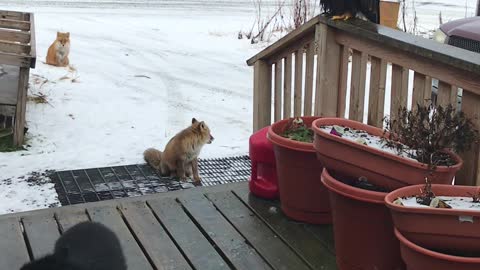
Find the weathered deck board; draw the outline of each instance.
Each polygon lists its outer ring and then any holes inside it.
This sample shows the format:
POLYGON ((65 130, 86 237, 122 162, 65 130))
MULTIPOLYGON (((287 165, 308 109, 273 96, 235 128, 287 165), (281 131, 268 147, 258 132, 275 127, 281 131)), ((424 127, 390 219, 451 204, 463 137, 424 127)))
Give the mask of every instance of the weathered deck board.
POLYGON ((0 221, 0 249, 2 254, 2 258, 0 261, 0 269, 19 269, 23 264, 29 260, 29 256, 27 250, 25 242, 23 241, 23 237, 20 225, 20 222, 18 218, 9 218, 0 221))
POLYGON ((88 209, 88 212, 93 222, 94 221, 99 222, 110 228, 113 232, 117 234, 127 260, 127 266, 129 270, 144 270, 153 269, 149 262, 136 242, 136 241, 123 221, 117 208, 108 206, 104 206, 102 207, 96 207, 88 209))
POLYGON ((205 231, 208 236, 222 251, 236 269, 271 269, 268 264, 264 261, 254 248, 247 244, 245 240, 215 208, 211 202, 201 195, 196 195, 185 198, 181 198, 180 201, 195 220, 205 231))
POLYGON ((53 214, 48 215, 44 214, 37 214, 23 218, 23 223, 33 257, 37 259, 48 254, 52 253, 56 240, 60 235, 56 221, 54 218, 53 214))
POLYGON ((80 210, 80 209, 76 211, 63 211, 55 213, 55 217, 59 225, 60 230, 62 233, 64 232, 75 225, 82 222, 89 221, 89 217, 87 215, 85 210, 80 210))
POLYGON ((323 269, 325 270, 336 269, 336 265, 333 244, 333 234, 331 226, 316 226, 308 225, 292 221, 286 218, 280 211, 278 203, 274 201, 264 200, 249 194, 247 186, 234 189, 233 192, 257 214, 261 218, 282 238, 291 246, 294 251, 306 260, 313 269, 323 269), (315 236, 305 227, 322 228, 325 233, 322 237, 315 236), (280 212, 278 213, 272 213, 271 209, 272 207, 280 212))
POLYGON ((192 269, 175 245, 164 230, 151 211, 144 202, 130 202, 122 205, 121 210, 133 232, 139 240, 153 262, 158 269, 192 269))
POLYGON ((0 216, 0 248, 4 247, 0 253, 0 269, 17 269, 30 259, 29 246, 34 259, 53 251, 54 244, 62 232, 83 221, 91 220, 102 223, 111 229, 118 236, 126 258, 129 270, 168 269, 300 269, 317 269, 332 270, 336 269, 331 226, 316 226, 290 221, 281 212, 277 201, 270 201, 259 199, 249 194, 247 183, 242 183, 200 188, 114 200, 103 201, 0 216), (26 232, 22 233, 20 221, 23 223, 26 232), (279 210, 271 212, 270 207, 274 207, 279 210))
POLYGON ((188 258, 191 264, 197 269, 219 270, 228 268, 227 264, 192 221, 183 210, 180 204, 174 198, 151 199, 147 202, 155 214, 161 221, 167 230, 188 258))
POLYGON ((257 247, 258 252, 276 269, 295 269, 297 270, 308 269, 308 266, 269 228, 257 217, 236 197, 231 193, 223 192, 208 194, 207 196, 236 229, 254 246, 257 247), (278 256, 279 252, 283 256, 278 256))

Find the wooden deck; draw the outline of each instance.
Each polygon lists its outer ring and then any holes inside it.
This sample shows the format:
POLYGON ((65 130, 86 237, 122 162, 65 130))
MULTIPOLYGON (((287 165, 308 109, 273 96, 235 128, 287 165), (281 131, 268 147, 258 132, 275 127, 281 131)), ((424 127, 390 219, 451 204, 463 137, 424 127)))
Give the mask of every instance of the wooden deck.
POLYGON ((89 220, 101 222, 113 230, 119 237, 126 256, 129 270, 170 269, 309 269, 336 269, 332 231, 331 226, 315 226, 289 221, 281 212, 277 202, 262 200, 250 195, 246 183, 240 183, 164 193, 139 197, 90 203, 0 216, 0 269, 19 269, 22 264, 33 258, 37 258, 52 251, 55 242, 62 232, 79 222, 89 220))

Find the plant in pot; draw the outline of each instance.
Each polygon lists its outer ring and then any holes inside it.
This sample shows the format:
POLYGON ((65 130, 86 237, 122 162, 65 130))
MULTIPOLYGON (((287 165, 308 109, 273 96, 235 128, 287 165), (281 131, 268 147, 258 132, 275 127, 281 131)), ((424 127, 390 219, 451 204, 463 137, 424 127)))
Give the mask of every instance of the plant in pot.
POLYGON ((435 269, 451 269, 453 263, 456 269, 480 269, 480 208, 478 187, 458 186, 435 184, 435 172, 438 166, 448 166, 455 163, 444 149, 450 149, 458 153, 469 149, 478 139, 478 132, 474 128, 472 122, 464 116, 462 112, 457 113, 451 105, 445 108, 439 107, 428 110, 421 108, 415 112, 402 111, 399 120, 387 123, 387 129, 393 130, 397 137, 390 135, 385 140, 399 152, 406 150, 397 142, 402 141, 416 148, 416 157, 428 166, 428 172, 424 178, 424 185, 415 185, 401 188, 391 192, 385 198, 385 203, 391 210, 397 238, 401 241, 402 256, 409 267, 414 270, 425 265, 435 265, 435 269))
MULTIPOLYGON (((452 121, 458 118, 453 107, 442 108, 431 105, 423 106, 418 105, 416 110, 409 111, 405 108, 400 108, 397 116, 392 119, 386 119, 386 128, 382 129, 354 121, 341 118, 322 118, 314 121, 313 126, 315 133, 314 146, 319 160, 329 169, 340 172, 348 176, 357 177, 361 176, 365 177, 373 184, 392 190, 409 185, 422 184, 426 175, 431 174, 432 183, 443 184, 451 184, 456 172, 464 165, 462 159, 450 149, 442 148, 449 145, 448 139, 452 136, 457 138, 463 129, 456 127, 452 121), (431 138, 434 142, 429 146, 436 147, 434 152, 429 147, 427 151, 417 150, 419 137, 427 140, 431 138), (439 162, 432 172, 425 157, 441 160, 446 159, 443 163, 439 162), (438 117, 440 112, 442 116, 450 116, 446 118, 438 117), (435 154, 431 157, 427 156, 431 153, 435 154), (396 130, 401 127, 406 130, 396 130), (432 115, 432 120, 428 117, 432 115), (414 140, 409 136, 414 136, 414 140)), ((421 147, 425 146, 420 143, 421 147)))
POLYGON ((479 192, 478 187, 465 186, 439 185, 428 182, 424 185, 414 185, 398 189, 388 194, 385 198, 386 205, 390 208, 395 228, 395 233, 401 244, 401 252, 404 260, 411 269, 417 269, 425 265, 430 265, 432 269, 440 270, 457 269, 461 270, 472 269, 480 269, 480 204, 478 200, 479 192))
POLYGON ((268 130, 267 137, 272 143, 274 147, 281 207, 283 212, 290 218, 300 221, 317 224, 326 224, 331 223, 331 216, 327 190, 319 180, 323 167, 316 157, 315 151, 313 148, 313 130, 311 130, 312 122, 319 117, 297 117, 283 120, 273 123, 268 130))
MULTIPOLYGON (((467 121, 466 128, 451 123, 465 118, 457 117, 452 108, 440 109, 441 114, 448 119, 438 118, 438 112, 434 106, 419 106, 416 111, 409 112, 403 107, 393 120, 386 119, 387 124, 385 130, 377 129, 357 122, 340 119, 322 120, 316 120, 313 124, 316 135, 316 150, 320 160, 326 160, 324 172, 321 179, 325 186, 330 190, 330 194, 336 247, 337 263, 340 269, 402 269, 403 264, 400 258, 400 245, 398 240, 395 236, 390 212, 383 202, 389 191, 412 182, 422 183, 427 175, 431 179, 437 176, 435 171, 442 167, 444 171, 455 163, 462 162, 458 156, 445 148, 452 148, 451 139, 451 132, 444 132, 442 136, 432 136, 440 138, 440 142, 435 142, 434 153, 426 163, 421 162, 424 153, 423 148, 419 148, 418 155, 413 147, 407 147, 409 140, 403 138, 409 134, 400 128, 407 127, 408 132, 419 132, 428 138, 431 134, 436 135, 442 130, 437 127, 447 127, 459 130, 458 134, 468 137, 475 137, 466 129, 471 128, 471 123, 467 121), (347 150, 334 158, 344 158, 355 161, 349 155, 370 153, 372 146, 385 149, 374 149, 373 159, 366 154, 357 160, 362 164, 345 164, 344 160, 329 159, 330 156, 338 154, 325 152, 317 146, 318 141, 331 136, 326 143, 322 142, 321 146, 331 146, 330 151, 347 150), (370 170, 376 174, 373 162, 380 163, 383 159, 387 159, 389 167, 383 169, 374 182, 369 178, 360 185, 358 179, 366 179, 364 172, 370 170), (388 170, 395 170, 394 166, 402 166, 404 171, 397 172, 395 183, 389 183, 390 179, 381 179, 381 175, 388 174, 388 170), (414 169, 422 168, 421 173, 413 174, 413 179, 401 179, 402 176, 410 176, 407 170, 412 166, 403 160, 414 163, 414 169), (346 182, 341 178, 351 178, 355 181, 346 182), (430 119, 436 120, 432 125, 427 124, 430 119), (337 172, 346 175, 339 177, 337 172), (332 164, 335 169, 330 168, 328 164, 332 164), (344 126, 337 126, 341 121, 344 126), (372 133, 377 136, 371 138, 372 133), (359 167, 364 165, 367 169, 359 167), (419 115, 423 120, 419 121, 419 115), (382 251, 378 251, 378 246, 382 251)), ((411 144, 418 148, 418 144, 411 144)))

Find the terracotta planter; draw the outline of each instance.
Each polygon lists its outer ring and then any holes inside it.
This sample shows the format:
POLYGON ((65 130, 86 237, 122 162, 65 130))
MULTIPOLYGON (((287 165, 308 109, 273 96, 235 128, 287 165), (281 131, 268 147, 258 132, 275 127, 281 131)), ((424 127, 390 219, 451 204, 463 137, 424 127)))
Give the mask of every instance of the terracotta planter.
POLYGON ((400 248, 402 257, 407 266, 407 270, 476 270, 480 269, 480 258, 454 256, 432 251, 417 245, 406 238, 395 228, 395 236, 399 239, 401 244, 400 248))
MULTIPOLYGON (((281 206, 284 213, 289 217, 296 220, 310 223, 321 224, 331 223, 331 216, 327 190, 319 180, 323 167, 316 157, 315 151, 312 143, 297 142, 280 136, 289 120, 282 120, 271 125, 267 134, 268 138, 274 146, 276 164, 281 206)), ((302 117, 303 120, 306 125, 310 126, 317 117, 302 117)))
MULTIPOLYGON (((414 160, 402 157, 352 141, 322 131, 319 127, 327 125, 338 125, 363 130, 372 135, 379 136, 383 135, 384 130, 358 122, 341 118, 322 118, 315 121, 312 125, 315 133, 314 146, 319 160, 330 170, 342 172, 342 174, 354 177, 364 176, 373 184, 392 190, 405 186, 424 183, 424 179, 428 172, 427 166, 414 160)), ((455 174, 462 166, 463 162, 459 156, 451 152, 449 152, 453 158, 457 161, 457 164, 449 167, 445 166, 438 166, 434 175, 435 183, 440 184, 451 184, 455 174)))
MULTIPOLYGON (((393 201, 399 197, 410 197, 418 194, 423 185, 415 185, 396 190, 388 194, 385 199, 386 205, 390 208, 395 226, 401 233, 411 241, 423 247, 430 249, 441 250, 447 252, 476 252, 480 255, 480 211, 430 208, 416 207, 410 207, 393 204, 393 201)), ((468 193, 475 194, 478 187, 464 186, 436 185, 432 185, 432 190, 436 196, 453 196, 470 197, 468 193)))
POLYGON ((346 183, 350 181, 335 175, 340 181, 331 176, 325 168, 321 177, 321 181, 329 190, 333 224, 337 265, 339 270, 396 270, 405 269, 400 256, 399 244, 398 240, 394 237, 392 220, 388 209, 384 204, 384 198, 387 193, 370 191, 354 187, 346 183))

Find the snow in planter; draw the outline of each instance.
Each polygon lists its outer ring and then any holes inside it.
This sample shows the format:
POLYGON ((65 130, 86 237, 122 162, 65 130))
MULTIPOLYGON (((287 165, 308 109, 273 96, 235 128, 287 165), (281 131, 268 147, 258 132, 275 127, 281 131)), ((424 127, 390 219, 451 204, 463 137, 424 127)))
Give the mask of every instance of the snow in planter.
POLYGON ((399 154, 395 149, 388 147, 381 137, 370 134, 363 130, 359 130, 348 127, 336 125, 326 125, 320 127, 321 130, 327 133, 344 138, 348 140, 374 148, 379 150, 393 154, 416 161, 412 156, 413 150, 407 150, 399 154))
MULTIPOLYGON (((448 205, 453 209, 458 210, 476 210, 480 211, 480 203, 473 200, 472 197, 466 197, 446 196, 436 196, 436 198, 444 202, 448 205)), ((401 198, 397 199, 399 200, 403 206, 409 207, 413 207, 428 208, 433 206, 424 205, 417 202, 417 196, 410 196, 412 197, 401 198)), ((439 207, 434 207, 437 208, 439 207)))

